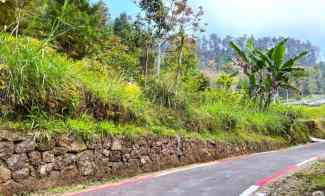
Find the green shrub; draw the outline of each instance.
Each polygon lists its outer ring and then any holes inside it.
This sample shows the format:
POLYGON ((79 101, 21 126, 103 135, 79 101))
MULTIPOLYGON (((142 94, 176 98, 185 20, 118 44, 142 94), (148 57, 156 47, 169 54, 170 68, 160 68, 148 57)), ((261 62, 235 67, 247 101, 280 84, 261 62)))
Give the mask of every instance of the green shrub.
POLYGON ((145 91, 146 96, 154 103, 155 103, 161 106, 177 109, 181 109, 185 107, 185 104, 186 98, 183 91, 182 90, 179 85, 175 82, 175 78, 173 78, 173 75, 164 75, 160 77, 162 78, 156 79, 158 78, 153 78, 148 81, 148 85, 145 91))
POLYGON ((205 131, 214 131, 218 129, 219 129, 217 122, 213 117, 214 116, 208 113, 209 112, 204 111, 199 108, 193 107, 194 106, 189 106, 186 111, 185 117, 184 118, 185 124, 185 128, 189 130, 190 131, 200 132, 205 131))
POLYGON ((228 130, 226 131, 232 130, 238 127, 242 120, 241 117, 239 110, 240 108, 235 109, 236 105, 227 105, 221 102, 213 104, 204 106, 202 107, 203 111, 205 111, 210 114, 217 123, 219 125, 219 129, 224 130, 228 130))
POLYGON ((86 98, 85 103, 89 108, 85 108, 91 110, 91 112, 96 118, 101 120, 106 119, 118 121, 125 121, 136 120, 137 118, 141 118, 144 110, 145 101, 142 92, 141 88, 135 83, 128 83, 122 80, 118 77, 111 74, 98 65, 95 66, 90 64, 86 61, 76 64, 74 70, 80 83, 80 85, 83 90, 85 98, 86 98))
POLYGON ((76 119, 68 119, 66 122, 67 128, 71 133, 85 137, 92 135, 95 135, 97 131, 97 123, 91 117, 85 116, 80 117, 82 118, 76 119))
POLYGON ((250 111, 248 115, 245 115, 246 127, 247 130, 252 130, 256 132, 259 132, 263 134, 276 135, 280 135, 281 131, 283 131, 286 127, 285 128, 286 117, 278 113, 266 112, 260 112, 256 111, 254 112, 250 111))

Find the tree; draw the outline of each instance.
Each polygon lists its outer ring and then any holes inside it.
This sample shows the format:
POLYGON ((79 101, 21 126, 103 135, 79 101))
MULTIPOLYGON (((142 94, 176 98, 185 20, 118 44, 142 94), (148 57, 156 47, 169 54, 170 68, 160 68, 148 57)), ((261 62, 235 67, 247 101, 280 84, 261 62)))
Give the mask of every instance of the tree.
POLYGON ((189 5, 187 0, 180 0, 175 2, 174 10, 172 12, 174 13, 174 17, 171 22, 174 30, 175 34, 173 38, 177 47, 176 48, 177 62, 176 77, 176 81, 181 74, 183 63, 183 55, 186 42, 195 42, 197 32, 202 32, 204 31, 202 23, 201 23, 204 12, 202 7, 200 6, 198 11, 194 12, 193 8, 189 5))
POLYGON ((24 25, 22 20, 25 15, 29 12, 31 12, 35 9, 29 5, 33 2, 30 0, 4 0, 0 1, 0 31, 15 33, 18 35, 19 31, 23 25, 24 25))
POLYGON ((30 22, 27 28, 24 32, 26 34, 41 39, 46 39, 55 44, 59 50, 65 52, 74 58, 79 59, 97 52, 102 46, 103 41, 109 32, 107 26, 108 17, 107 16, 107 8, 102 1, 93 4, 88 1, 90 0, 48 0, 40 2, 38 0, 33 1, 33 5, 38 8, 34 13, 30 13, 28 17, 30 22))
MULTIPOLYGON (((157 48, 157 55, 156 62, 157 68, 156 73, 158 77, 160 74, 162 50, 164 44, 169 45, 171 41, 177 45, 175 51, 178 57, 178 72, 181 70, 184 45, 187 40, 193 40, 195 33, 199 31, 202 31, 201 18, 204 12, 202 7, 199 7, 199 11, 195 13, 192 8, 189 4, 187 0, 169 0, 165 1, 159 0, 141 0, 137 2, 145 14, 144 21, 151 27, 147 29, 151 29, 157 48)), ((177 77, 178 75, 181 73, 177 73, 177 77)))
MULTIPOLYGON (((153 32, 150 33, 153 35, 157 51, 156 64, 156 74, 159 78, 161 65, 162 47, 163 45, 166 40, 166 35, 171 31, 172 27, 168 20, 173 17, 173 13, 165 5, 164 1, 162 0, 138 0, 137 3, 140 8, 144 13, 143 19, 147 24, 149 26, 147 29, 153 32)), ((172 6, 173 6, 175 2, 175 0, 170 0, 170 2, 165 4, 168 4, 172 6)))
POLYGON ((16 2, 14 1, 0 1, 0 25, 1 31, 6 31, 8 28, 8 26, 11 26, 14 21, 15 23, 15 12, 16 2))
POLYGON ((303 75, 304 69, 296 66, 296 63, 302 58, 307 55, 306 51, 302 52, 295 56, 285 61, 285 56, 286 50, 285 45, 289 39, 285 39, 280 42, 274 47, 268 50, 263 51, 254 47, 253 43, 253 39, 249 39, 246 44, 244 51, 235 43, 231 41, 230 45, 236 52, 239 58, 236 62, 242 69, 244 73, 249 79, 249 94, 254 100, 258 99, 259 105, 261 109, 267 109, 271 103, 273 99, 278 92, 279 88, 288 89, 299 90, 291 84, 293 76, 296 78, 303 75))

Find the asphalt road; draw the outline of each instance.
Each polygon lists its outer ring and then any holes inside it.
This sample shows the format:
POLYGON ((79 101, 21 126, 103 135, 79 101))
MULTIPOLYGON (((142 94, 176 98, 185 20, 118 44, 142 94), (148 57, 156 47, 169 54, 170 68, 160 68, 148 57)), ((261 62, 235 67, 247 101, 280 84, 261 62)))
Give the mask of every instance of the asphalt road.
POLYGON ((290 165, 299 163, 315 156, 321 156, 325 154, 325 143, 318 143, 310 145, 273 152, 244 156, 238 159, 221 161, 221 162, 215 164, 177 172, 162 176, 126 184, 119 186, 99 189, 77 194, 79 196, 237 196, 252 185, 259 179, 269 176, 278 171, 290 165))

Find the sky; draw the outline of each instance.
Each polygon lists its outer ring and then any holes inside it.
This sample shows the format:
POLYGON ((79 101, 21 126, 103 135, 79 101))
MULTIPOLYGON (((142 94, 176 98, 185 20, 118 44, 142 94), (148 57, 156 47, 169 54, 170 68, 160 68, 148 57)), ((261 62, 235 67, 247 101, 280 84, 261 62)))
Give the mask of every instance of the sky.
MULTIPOLYGON (((266 36, 289 36, 298 39, 311 41, 315 45, 320 47, 325 52, 325 0, 189 0, 194 7, 203 6, 205 13, 204 20, 208 23, 207 32, 210 33, 215 33, 221 36, 229 35, 234 36, 240 36, 245 34, 249 35, 253 35, 257 37, 266 36)), ((137 13, 137 9, 133 2, 135 0, 106 0, 109 7, 112 17, 116 17, 122 12, 126 12, 130 15, 134 15, 137 13)))

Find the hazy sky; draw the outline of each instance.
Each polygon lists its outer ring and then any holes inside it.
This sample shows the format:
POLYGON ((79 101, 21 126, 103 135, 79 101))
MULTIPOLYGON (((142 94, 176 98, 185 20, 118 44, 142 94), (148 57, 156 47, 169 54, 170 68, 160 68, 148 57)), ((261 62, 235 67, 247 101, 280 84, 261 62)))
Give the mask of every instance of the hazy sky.
MULTIPOLYGON (((216 33, 222 36, 226 35, 239 36, 245 34, 259 36, 288 36, 305 40, 310 40, 314 45, 318 45, 325 51, 325 0, 189 0, 194 7, 201 5, 204 7, 205 13, 205 20, 208 24, 208 33, 216 33)), ((133 4, 133 0, 106 0, 110 8, 110 12, 113 17, 116 16, 121 12, 127 12, 131 15, 137 14, 137 9, 133 4)))

